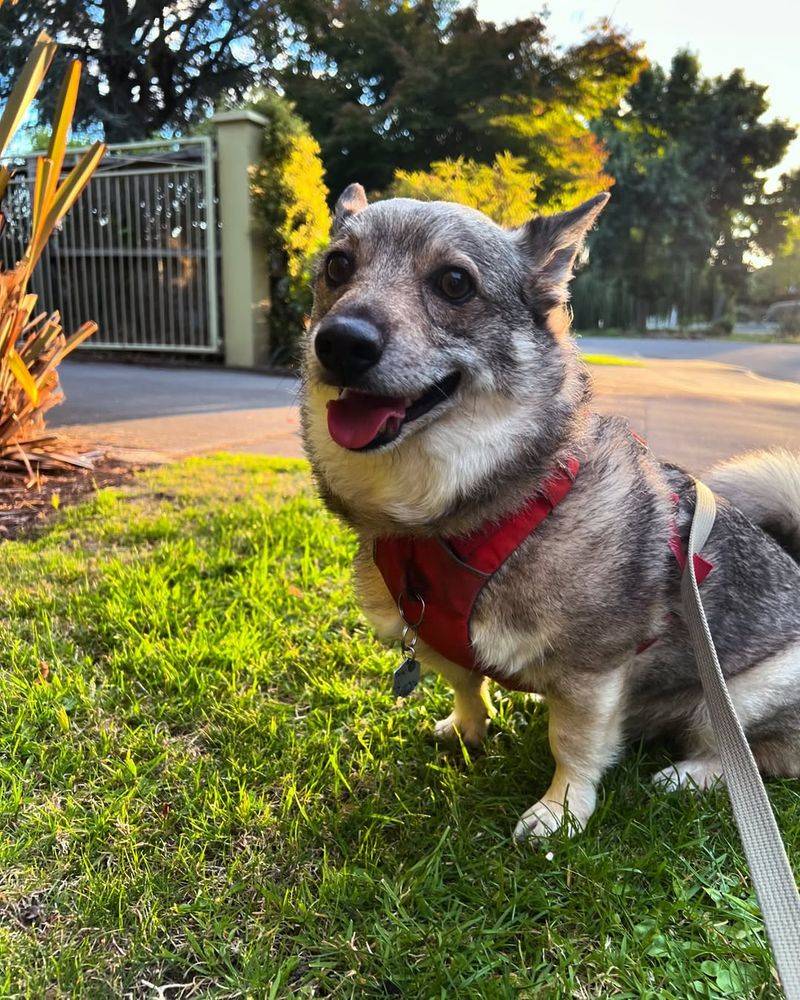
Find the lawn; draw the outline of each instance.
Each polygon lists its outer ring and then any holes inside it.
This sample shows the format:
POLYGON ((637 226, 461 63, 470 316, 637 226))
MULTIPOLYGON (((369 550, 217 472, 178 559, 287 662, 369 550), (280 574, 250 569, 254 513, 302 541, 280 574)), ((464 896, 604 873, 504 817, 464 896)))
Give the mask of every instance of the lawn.
MULTIPOLYGON (((499 712, 485 754, 438 748, 429 739, 433 721, 448 711, 448 694, 438 682, 426 681, 414 697, 395 705, 389 679, 397 657, 374 642, 354 603, 347 570, 354 542, 314 500, 302 462, 218 457, 187 462, 150 473, 126 490, 104 490, 91 503, 61 512, 39 539, 0 546, 0 675, 2 818, 0 845, 0 992, 3 997, 320 997, 489 998, 777 996, 764 938, 724 794, 664 796, 646 781, 664 755, 637 751, 609 777, 597 816, 583 836, 534 849, 511 844, 513 822, 545 789, 551 768, 544 709, 518 695, 498 695, 499 712)), ((800 860, 800 797, 796 784, 772 782, 769 787, 796 865, 800 860)))
POLYGON ((589 364, 599 366, 643 367, 643 362, 635 359, 609 354, 587 353, 582 352, 581 356, 584 361, 589 364))

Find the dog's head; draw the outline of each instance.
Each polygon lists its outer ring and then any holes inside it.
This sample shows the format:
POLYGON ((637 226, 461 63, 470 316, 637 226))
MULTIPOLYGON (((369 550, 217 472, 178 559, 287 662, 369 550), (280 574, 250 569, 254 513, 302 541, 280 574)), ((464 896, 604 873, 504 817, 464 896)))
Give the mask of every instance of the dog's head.
POLYGON ((394 199, 368 204, 362 187, 349 186, 337 202, 332 243, 318 261, 315 277, 315 305, 304 353, 303 422, 307 448, 324 487, 350 515, 411 525, 432 520, 511 458, 524 440, 526 450, 555 448, 559 428, 582 399, 583 381, 567 336, 566 306, 573 265, 587 232, 609 197, 603 193, 570 212, 534 219, 517 229, 504 230, 480 212, 450 203, 394 199))

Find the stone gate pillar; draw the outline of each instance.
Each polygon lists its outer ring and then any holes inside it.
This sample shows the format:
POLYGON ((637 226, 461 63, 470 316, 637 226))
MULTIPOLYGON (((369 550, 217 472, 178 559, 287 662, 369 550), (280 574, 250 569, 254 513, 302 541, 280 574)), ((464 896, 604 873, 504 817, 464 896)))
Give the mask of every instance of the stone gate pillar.
POLYGON ((270 353, 269 315, 270 307, 269 266, 264 246, 255 229, 250 196, 250 169, 260 158, 261 131, 266 122, 264 117, 253 111, 244 110, 218 113, 212 120, 216 126, 219 215, 221 223, 221 256, 222 310, 225 364, 232 367, 251 368, 266 364, 270 353))

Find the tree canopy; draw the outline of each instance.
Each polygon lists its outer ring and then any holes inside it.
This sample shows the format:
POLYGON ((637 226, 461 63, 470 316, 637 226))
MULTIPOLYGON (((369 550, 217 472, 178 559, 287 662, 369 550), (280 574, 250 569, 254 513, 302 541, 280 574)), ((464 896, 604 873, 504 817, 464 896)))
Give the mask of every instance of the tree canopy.
POLYGON ((609 152, 606 168, 616 180, 614 195, 591 245, 592 274, 576 283, 575 298, 579 321, 592 323, 591 308, 598 309, 598 283, 610 294, 620 293, 621 326, 633 320, 641 327, 649 313, 680 305, 687 320, 695 310, 721 317, 747 281, 749 259, 774 252, 785 238, 785 218, 798 203, 799 179, 785 176, 775 192, 767 191, 765 172, 779 163, 796 131, 785 122, 761 120, 768 106, 764 86, 748 81, 740 70, 715 79, 704 78, 695 55, 679 51, 668 72, 657 66, 648 67, 627 93, 625 114, 605 113, 594 128, 609 152))
POLYGON ((751 297, 756 303, 767 304, 777 301, 800 298, 800 214, 789 216, 786 220, 786 236, 784 242, 778 249, 771 264, 757 269, 752 274, 750 287, 751 297))
POLYGON ((473 6, 458 8, 445 0, 398 4, 390 0, 299 0, 288 5, 287 51, 291 54, 279 75, 279 82, 320 141, 330 187, 334 192, 356 178, 373 191, 387 189, 396 170, 425 170, 431 162, 466 157, 487 164, 505 150, 524 159, 527 169, 541 177, 543 203, 556 203, 560 195, 592 194, 611 183, 603 171, 604 153, 587 122, 609 107, 615 107, 645 64, 637 46, 603 23, 585 43, 559 54, 550 42, 543 21, 535 16, 500 26, 479 19, 473 6))
MULTIPOLYGON (((582 43, 561 50, 548 35, 546 17, 531 16, 498 26, 455 0, 110 0, 40 0, 0 7, 0 38, 5 54, 0 89, 14 76, 34 36, 44 28, 61 42, 59 59, 80 58, 87 64, 76 122, 114 142, 192 131, 215 107, 248 105, 260 94, 271 123, 265 136, 265 172, 260 176, 261 207, 274 224, 289 284, 303 303, 303 255, 328 224, 323 199, 359 179, 374 196, 393 192, 466 201, 503 222, 518 221, 524 213, 558 211, 612 187, 613 198, 590 245, 594 266, 574 283, 577 325, 644 325, 647 315, 677 307, 682 323, 701 316, 730 317, 737 295, 791 287, 796 250, 781 249, 800 210, 800 171, 770 187, 764 177, 781 160, 796 129, 783 121, 767 121, 766 87, 748 80, 740 69, 712 80, 703 76, 697 56, 680 51, 667 69, 647 64, 640 46, 605 21, 592 27, 582 43), (756 281, 751 265, 774 256, 775 264, 756 281), (288 146, 279 148, 278 133, 285 128, 288 146)), ((57 95, 45 91, 42 109, 46 117, 57 95)))
MULTIPOLYGON (((59 42, 58 61, 80 58, 86 64, 75 125, 101 129, 108 142, 135 141, 166 130, 181 132, 206 116, 223 93, 243 95, 254 79, 257 60, 253 55, 253 34, 258 20, 262 39, 267 36, 268 6, 256 0, 184 0, 179 4, 153 0, 40 0, 0 8, 0 46, 4 55, 0 85, 6 93, 28 53, 30 41, 43 29, 59 42)), ((57 86, 52 84, 40 94, 45 113, 57 98, 57 86)), ((59 80, 62 74, 56 71, 48 79, 59 80)))
POLYGON ((482 211, 503 226, 519 226, 536 213, 536 189, 540 180, 526 169, 521 158, 505 153, 498 155, 491 166, 463 158, 434 162, 428 171, 397 171, 390 193, 396 197, 407 197, 425 201, 432 200, 454 201, 482 211))

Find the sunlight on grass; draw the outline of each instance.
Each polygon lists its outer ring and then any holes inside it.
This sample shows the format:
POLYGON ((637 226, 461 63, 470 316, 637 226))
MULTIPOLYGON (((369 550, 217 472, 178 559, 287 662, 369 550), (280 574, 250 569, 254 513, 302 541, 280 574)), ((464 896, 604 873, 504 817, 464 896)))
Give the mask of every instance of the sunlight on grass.
MULTIPOLYGON (((635 754, 611 774, 588 832, 571 842, 556 837, 545 849, 517 848, 509 840, 514 821, 546 788, 551 771, 544 709, 520 695, 498 694, 498 715, 484 755, 437 749, 427 735, 450 701, 442 685, 427 680, 414 697, 395 705, 389 680, 398 655, 375 642, 357 611, 349 581, 354 539, 325 513, 311 493, 304 462, 221 457, 192 460, 146 475, 129 490, 105 490, 84 507, 64 511, 41 539, 0 545, 0 785, 1 799, 0 996, 155 996, 152 984, 184 984, 169 996, 238 997, 659 997, 774 996, 766 947, 724 794, 663 796, 645 780, 664 759, 635 754)), ((791 854, 800 846, 800 798, 792 782, 771 782, 771 792, 791 854)))
POLYGON ((616 366, 643 367, 644 363, 640 360, 613 355, 608 354, 582 353, 581 356, 584 361, 589 364, 601 366, 616 366))

